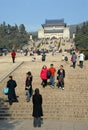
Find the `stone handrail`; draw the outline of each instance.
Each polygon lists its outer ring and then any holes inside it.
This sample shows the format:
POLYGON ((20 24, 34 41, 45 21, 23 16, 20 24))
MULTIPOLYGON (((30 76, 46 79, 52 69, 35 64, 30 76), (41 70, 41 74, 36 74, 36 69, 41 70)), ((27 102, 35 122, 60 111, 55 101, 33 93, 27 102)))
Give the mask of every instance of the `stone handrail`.
POLYGON ((6 73, 1 76, 0 78, 0 82, 1 82, 9 75, 14 71, 22 64, 25 62, 22 61, 17 64, 6 73))

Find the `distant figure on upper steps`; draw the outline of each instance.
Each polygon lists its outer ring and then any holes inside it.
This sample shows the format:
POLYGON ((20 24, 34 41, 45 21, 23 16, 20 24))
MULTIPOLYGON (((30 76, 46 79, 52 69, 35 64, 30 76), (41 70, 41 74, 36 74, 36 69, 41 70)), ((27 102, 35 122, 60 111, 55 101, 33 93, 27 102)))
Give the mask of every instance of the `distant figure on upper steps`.
POLYGON ((46 59, 46 55, 43 51, 42 57, 42 61, 45 61, 46 59))
POLYGON ((29 51, 28 47, 26 50, 25 48, 25 56, 27 56, 29 51))
POLYGON ((81 52, 80 51, 79 58, 79 64, 80 68, 83 68, 83 64, 85 57, 85 55, 81 52))
POLYGON ((36 60, 35 56, 33 54, 32 58, 32 62, 35 62, 36 60))
POLYGON ((66 56, 65 55, 64 59, 67 63, 68 61, 68 57, 66 56))
POLYGON ((74 70, 76 66, 77 56, 75 52, 73 52, 72 55, 71 60, 73 64, 73 65, 74 70))
POLYGON ((15 63, 16 52, 13 50, 12 49, 11 55, 13 63, 15 63))
POLYGON ((63 54, 62 56, 62 61, 66 60, 65 59, 65 56, 63 54))

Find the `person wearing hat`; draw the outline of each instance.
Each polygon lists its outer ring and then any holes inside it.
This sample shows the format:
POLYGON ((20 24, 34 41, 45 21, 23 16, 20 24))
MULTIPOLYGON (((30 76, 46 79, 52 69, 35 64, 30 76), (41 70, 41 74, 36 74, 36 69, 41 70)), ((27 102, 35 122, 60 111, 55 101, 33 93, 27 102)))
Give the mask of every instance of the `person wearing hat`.
POLYGON ((17 88, 17 84, 15 80, 14 81, 12 76, 9 76, 9 80, 7 82, 7 88, 9 88, 8 95, 9 104, 12 105, 13 102, 18 102, 17 97, 15 91, 16 86, 17 88))
POLYGON ((30 98, 32 94, 32 80, 33 78, 31 72, 30 71, 26 73, 26 78, 25 85, 26 95, 26 99, 28 103, 30 100, 30 98))

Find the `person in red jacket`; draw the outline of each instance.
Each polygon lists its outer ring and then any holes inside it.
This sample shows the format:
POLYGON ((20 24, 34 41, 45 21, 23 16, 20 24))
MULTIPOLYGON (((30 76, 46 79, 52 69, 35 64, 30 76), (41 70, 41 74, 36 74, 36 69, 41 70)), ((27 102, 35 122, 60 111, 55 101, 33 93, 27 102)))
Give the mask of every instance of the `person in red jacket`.
POLYGON ((44 65, 41 70, 40 75, 41 80, 42 78, 42 83, 43 87, 46 87, 47 85, 47 72, 48 70, 46 65, 44 65))
POLYGON ((55 82, 55 75, 56 69, 55 69, 53 64, 51 64, 49 69, 47 70, 51 72, 50 80, 50 84, 52 88, 54 88, 55 82))
POLYGON ((13 63, 15 63, 15 59, 16 53, 14 50, 11 52, 11 55, 13 63))

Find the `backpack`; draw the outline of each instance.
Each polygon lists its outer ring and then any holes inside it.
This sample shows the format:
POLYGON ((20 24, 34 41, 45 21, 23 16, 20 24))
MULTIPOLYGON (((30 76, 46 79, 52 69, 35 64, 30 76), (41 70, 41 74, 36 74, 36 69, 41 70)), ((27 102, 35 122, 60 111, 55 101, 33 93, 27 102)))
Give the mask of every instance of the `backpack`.
POLYGON ((47 78, 49 79, 51 76, 51 72, 49 71, 47 71, 47 78))

